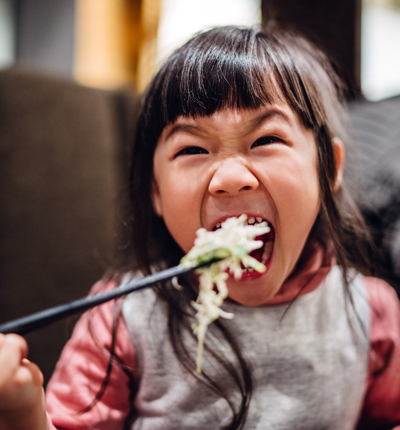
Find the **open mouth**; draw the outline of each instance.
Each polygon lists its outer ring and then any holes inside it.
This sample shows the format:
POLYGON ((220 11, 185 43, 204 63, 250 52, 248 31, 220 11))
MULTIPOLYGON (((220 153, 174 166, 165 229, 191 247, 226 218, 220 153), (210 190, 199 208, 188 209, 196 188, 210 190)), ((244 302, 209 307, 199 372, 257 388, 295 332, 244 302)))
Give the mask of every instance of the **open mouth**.
MULTIPOLYGON (((275 233, 273 226, 265 219, 261 217, 250 217, 246 220, 248 225, 254 225, 259 224, 263 222, 267 222, 270 228, 269 232, 262 235, 256 237, 255 240, 263 241, 263 245, 259 248, 252 251, 249 255, 266 266, 267 270, 270 265, 272 257, 273 249, 274 245, 275 233)), ((254 279, 259 277, 263 275, 263 273, 257 272, 251 267, 246 268, 242 265, 243 272, 242 276, 242 280, 254 279)), ((213 230, 216 230, 221 227, 221 223, 217 223, 213 230)))
MULTIPOLYGON (((270 227, 270 231, 261 236, 257 236, 256 239, 262 241, 263 245, 259 248, 252 251, 249 255, 265 265, 267 269, 270 265, 274 244, 275 232, 273 227, 269 222, 268 225, 270 227)), ((245 269, 243 274, 242 279, 249 279, 259 277, 264 274, 257 272, 252 268, 250 267, 245 269)), ((265 221, 264 219, 257 217, 256 221, 252 222, 254 218, 249 218, 248 223, 251 224, 259 223, 265 221)))

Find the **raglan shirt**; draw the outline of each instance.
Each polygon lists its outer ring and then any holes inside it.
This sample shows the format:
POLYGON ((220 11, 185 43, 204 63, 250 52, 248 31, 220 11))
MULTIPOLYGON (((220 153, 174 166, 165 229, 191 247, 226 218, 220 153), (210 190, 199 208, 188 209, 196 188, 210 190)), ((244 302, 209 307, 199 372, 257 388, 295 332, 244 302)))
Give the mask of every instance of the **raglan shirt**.
MULTIPOLYGON (((106 373, 109 357, 114 307, 112 303, 106 303, 85 314, 77 324, 72 337, 66 346, 47 389, 48 429, 71 430, 122 430, 124 421, 131 408, 130 400, 132 381, 128 375, 135 375, 137 363, 137 353, 134 348, 125 323, 121 318, 117 331, 116 353, 125 363, 126 367, 114 366, 108 385, 103 397, 87 413, 78 413, 91 403, 99 389, 106 373)), ((370 318, 368 370, 363 393, 364 399, 357 430, 392 429, 400 430, 400 315, 399 302, 394 290, 382 281, 374 278, 363 278, 368 296, 370 318)), ((332 262, 319 249, 299 275, 285 283, 272 305, 289 302, 298 294, 308 294, 318 288, 332 268, 332 262)), ((95 291, 115 287, 113 283, 104 284, 100 283, 93 287, 95 291)))

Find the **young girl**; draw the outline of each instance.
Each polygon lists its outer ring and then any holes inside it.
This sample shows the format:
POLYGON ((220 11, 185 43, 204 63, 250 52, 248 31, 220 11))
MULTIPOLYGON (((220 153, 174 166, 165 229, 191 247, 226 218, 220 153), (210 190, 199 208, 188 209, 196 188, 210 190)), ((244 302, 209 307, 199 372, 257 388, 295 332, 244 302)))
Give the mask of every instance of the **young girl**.
POLYGON ((201 374, 196 372, 196 339, 191 330, 195 311, 190 303, 198 295, 195 275, 179 279, 184 291, 178 291, 169 283, 129 295, 122 301, 103 305, 83 315, 64 351, 47 390, 47 418, 40 372, 27 358, 26 342, 16 335, 0 336, 0 429, 108 429, 204 429, 400 429, 400 415, 400 324, 398 300, 392 289, 374 276, 373 251, 365 225, 342 184, 344 153, 337 113, 340 86, 324 55, 301 37, 286 33, 227 27, 200 33, 172 55, 153 80, 143 99, 132 157, 131 183, 132 215, 130 220, 132 243, 118 269, 107 280, 95 286, 95 291, 112 288, 120 282, 178 264, 181 257, 190 250, 199 227, 214 230, 229 217, 247 214, 249 223, 267 221, 272 231, 263 237, 263 247, 253 255, 267 267, 265 273, 246 271, 240 280, 228 279, 229 298, 222 307, 235 315, 231 320, 216 320, 207 333, 201 374))

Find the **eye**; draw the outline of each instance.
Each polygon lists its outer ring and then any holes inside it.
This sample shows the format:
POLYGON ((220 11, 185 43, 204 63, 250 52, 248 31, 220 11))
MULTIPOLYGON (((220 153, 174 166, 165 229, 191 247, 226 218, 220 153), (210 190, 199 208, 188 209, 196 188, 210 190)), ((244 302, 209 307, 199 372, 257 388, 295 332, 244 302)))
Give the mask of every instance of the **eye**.
POLYGON ((260 146, 268 145, 273 143, 282 142, 283 142, 283 140, 275 136, 267 136, 258 139, 252 144, 251 148, 254 148, 260 146))
POLYGON ((209 152, 203 148, 195 146, 190 146, 184 148, 175 154, 175 158, 182 155, 189 155, 206 154, 209 152))

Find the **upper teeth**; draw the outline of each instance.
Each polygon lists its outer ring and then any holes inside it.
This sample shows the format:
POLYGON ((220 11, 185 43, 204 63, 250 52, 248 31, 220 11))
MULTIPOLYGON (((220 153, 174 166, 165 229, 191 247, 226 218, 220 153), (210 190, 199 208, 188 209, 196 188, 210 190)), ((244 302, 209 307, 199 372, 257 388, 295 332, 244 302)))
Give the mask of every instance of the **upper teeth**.
MULTIPOLYGON (((263 218, 261 217, 251 217, 247 219, 247 224, 249 225, 253 225, 257 223, 261 223, 263 222, 263 218)), ((216 224, 215 228, 217 229, 221 228, 221 222, 220 222, 216 224)))

